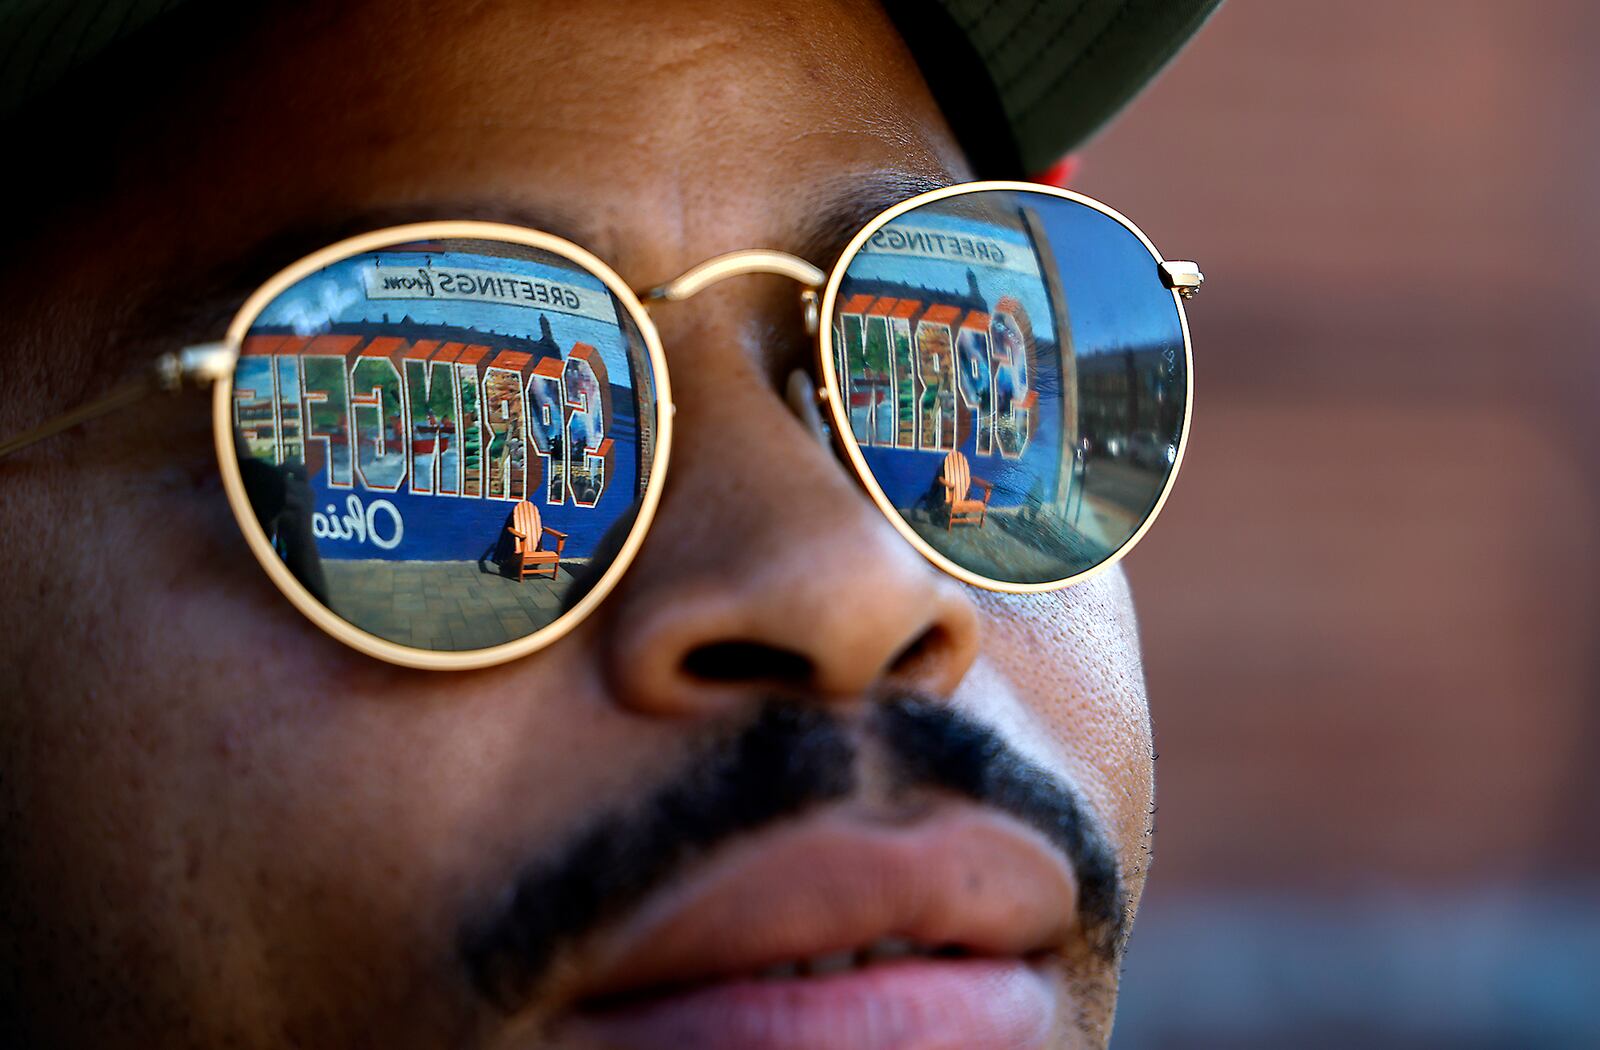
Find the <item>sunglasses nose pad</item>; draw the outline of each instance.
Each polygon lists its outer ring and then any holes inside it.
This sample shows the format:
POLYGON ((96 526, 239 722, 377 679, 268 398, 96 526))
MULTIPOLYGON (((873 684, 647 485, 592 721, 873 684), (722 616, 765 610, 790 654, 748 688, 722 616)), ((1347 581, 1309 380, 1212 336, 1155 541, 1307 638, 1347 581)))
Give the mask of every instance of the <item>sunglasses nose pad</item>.
POLYGON ((801 292, 801 299, 804 325, 807 335, 813 337, 818 336, 820 329, 820 296, 816 288, 808 287, 801 292))
POLYGON ((828 429, 821 416, 819 406, 822 400, 810 375, 804 369, 795 369, 789 374, 785 388, 785 398, 792 412, 814 435, 825 448, 832 448, 828 429))

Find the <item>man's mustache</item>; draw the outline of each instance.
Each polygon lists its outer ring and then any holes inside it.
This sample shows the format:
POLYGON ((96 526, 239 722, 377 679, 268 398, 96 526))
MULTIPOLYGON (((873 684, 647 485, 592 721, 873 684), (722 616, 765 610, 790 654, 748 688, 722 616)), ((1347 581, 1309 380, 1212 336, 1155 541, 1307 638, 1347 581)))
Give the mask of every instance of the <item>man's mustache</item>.
MULTIPOLYGON (((857 729, 821 705, 774 699, 762 704, 755 719, 742 729, 711 741, 677 776, 636 807, 601 815, 564 847, 521 873, 507 903, 465 928, 459 947, 475 987, 490 1001, 510 1013, 530 997, 560 951, 624 915, 677 876, 691 862, 733 839, 849 796, 856 788, 857 729)), ((1122 947, 1125 894, 1116 857, 1107 835, 1071 786, 1016 752, 996 731, 942 704, 903 693, 874 706, 863 727, 881 748, 891 781, 900 789, 944 791, 1006 813, 1045 835, 1072 863, 1079 884, 1079 918, 1094 950, 1112 962, 1122 947)))

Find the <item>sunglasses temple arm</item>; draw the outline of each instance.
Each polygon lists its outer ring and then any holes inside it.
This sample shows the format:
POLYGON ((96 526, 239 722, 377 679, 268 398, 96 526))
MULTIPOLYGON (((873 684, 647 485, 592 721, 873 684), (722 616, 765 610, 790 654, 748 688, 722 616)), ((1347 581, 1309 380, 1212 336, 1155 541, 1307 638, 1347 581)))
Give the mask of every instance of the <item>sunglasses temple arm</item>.
POLYGON ((212 343, 193 346, 160 357, 138 375, 97 400, 87 403, 0 443, 0 459, 83 423, 129 406, 156 392, 176 392, 186 385, 207 384, 230 374, 237 357, 237 350, 227 343, 212 343))

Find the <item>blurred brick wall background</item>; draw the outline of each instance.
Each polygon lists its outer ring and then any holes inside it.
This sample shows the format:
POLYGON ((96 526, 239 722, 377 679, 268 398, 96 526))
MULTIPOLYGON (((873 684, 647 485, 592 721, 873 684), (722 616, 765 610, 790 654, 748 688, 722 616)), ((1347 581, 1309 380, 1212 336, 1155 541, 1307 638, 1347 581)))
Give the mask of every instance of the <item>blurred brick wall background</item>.
POLYGON ((1596 536, 1600 529, 1600 333, 1591 285, 1600 273, 1600 6, 1582 0, 1313 3, 1309 0, 1229 0, 1193 46, 1123 118, 1087 148, 1074 185, 1132 216, 1168 257, 1199 260, 1210 282, 1191 306, 1198 396, 1189 455, 1163 519, 1127 563, 1139 599, 1159 754, 1157 863, 1132 950, 1116 1047, 1600 1047, 1600 663, 1596 536))

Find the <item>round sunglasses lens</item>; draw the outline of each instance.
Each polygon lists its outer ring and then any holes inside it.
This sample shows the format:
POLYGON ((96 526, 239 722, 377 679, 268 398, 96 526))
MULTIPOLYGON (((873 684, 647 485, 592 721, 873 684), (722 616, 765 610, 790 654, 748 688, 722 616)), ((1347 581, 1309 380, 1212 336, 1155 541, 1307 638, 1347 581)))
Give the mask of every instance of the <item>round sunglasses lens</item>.
POLYGON ((647 485, 657 421, 656 382, 646 341, 626 308, 599 277, 559 254, 516 243, 468 238, 397 244, 341 258, 299 278, 263 307, 245 335, 232 389, 232 427, 244 491, 274 552, 310 596, 357 629, 401 646, 437 651, 480 650, 515 641, 553 624, 605 574, 635 524, 647 485))
POLYGON ((1188 404, 1189 377, 1184 328, 1174 296, 1161 281, 1157 259, 1139 236, 1117 219, 1085 203, 1035 191, 985 190, 937 199, 899 215, 870 234, 845 269, 829 319, 836 417, 870 475, 869 484, 917 538, 949 562, 987 581, 1008 585, 1060 583, 1101 565, 1129 544, 1156 510, 1178 461, 1188 404))

